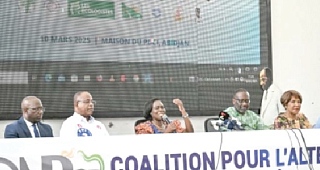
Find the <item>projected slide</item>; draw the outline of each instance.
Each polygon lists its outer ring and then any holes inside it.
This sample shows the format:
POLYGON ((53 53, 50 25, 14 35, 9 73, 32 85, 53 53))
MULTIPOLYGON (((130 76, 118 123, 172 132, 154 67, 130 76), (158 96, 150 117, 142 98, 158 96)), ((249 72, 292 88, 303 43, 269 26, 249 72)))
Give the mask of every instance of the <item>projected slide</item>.
MULTIPOLYGON (((96 111, 102 113, 108 113, 122 112, 114 116, 128 116, 128 111, 136 113, 141 112, 144 102, 151 97, 158 97, 169 103, 167 111, 176 109, 171 103, 172 98, 181 98, 194 113, 210 114, 216 110, 229 106, 233 91, 240 87, 247 88, 251 93, 252 100, 251 107, 256 110, 259 106, 261 93, 258 82, 259 69, 268 65, 270 54, 268 44, 268 7, 264 0, 212 0, 208 1, 192 0, 180 0, 176 1, 162 0, 143 0, 139 1, 125 0, 118 1, 106 0, 14 0, 2 2, 0 9, 1 16, 0 21, 0 51, 1 73, 11 73, 2 77, 6 79, 0 81, 2 85, 0 91, 7 95, 2 102, 19 101, 27 94, 41 96, 47 105, 47 112, 53 112, 64 115, 72 111, 72 96, 76 91, 85 90, 92 92, 97 101, 96 111), (17 77, 10 79, 11 75, 25 76, 20 82, 17 77)), ((7 105, 0 113, 19 112, 16 106, 7 105)))

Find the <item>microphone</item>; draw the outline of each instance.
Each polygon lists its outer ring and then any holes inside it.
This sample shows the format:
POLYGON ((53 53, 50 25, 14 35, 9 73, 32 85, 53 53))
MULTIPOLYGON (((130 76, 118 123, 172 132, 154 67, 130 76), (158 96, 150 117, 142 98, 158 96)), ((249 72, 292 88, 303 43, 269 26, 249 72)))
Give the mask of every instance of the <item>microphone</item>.
MULTIPOLYGON (((171 122, 166 114, 163 114, 161 117, 163 121, 167 123, 169 125, 171 122)), ((176 130, 175 130, 173 131, 172 132, 172 133, 176 133, 176 130)))
POLYGON ((162 118, 162 120, 168 124, 172 123, 171 122, 166 114, 163 114, 161 118, 162 118))
MULTIPOLYGON (((221 126, 224 127, 229 130, 244 130, 242 126, 241 128, 241 123, 235 118, 231 117, 227 112, 222 111, 219 113, 219 117, 220 121, 221 121, 223 122, 219 123, 220 128, 221 126)), ((218 126, 218 123, 217 124, 218 126)))
POLYGON ((227 112, 221 111, 220 111, 219 115, 219 119, 225 121, 223 120, 228 120, 230 116, 227 112))

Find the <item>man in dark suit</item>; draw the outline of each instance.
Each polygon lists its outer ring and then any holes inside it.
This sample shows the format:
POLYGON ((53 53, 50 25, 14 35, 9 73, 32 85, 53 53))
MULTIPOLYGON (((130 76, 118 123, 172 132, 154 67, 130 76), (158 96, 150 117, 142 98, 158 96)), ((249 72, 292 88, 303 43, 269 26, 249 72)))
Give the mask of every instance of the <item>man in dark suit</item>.
POLYGON ((28 96, 23 99, 21 103, 21 107, 23 115, 20 118, 20 119, 6 126, 4 134, 4 138, 25 138, 46 137, 53 137, 53 134, 51 126, 40 122, 42 119, 43 113, 45 110, 40 99, 35 96, 28 96))

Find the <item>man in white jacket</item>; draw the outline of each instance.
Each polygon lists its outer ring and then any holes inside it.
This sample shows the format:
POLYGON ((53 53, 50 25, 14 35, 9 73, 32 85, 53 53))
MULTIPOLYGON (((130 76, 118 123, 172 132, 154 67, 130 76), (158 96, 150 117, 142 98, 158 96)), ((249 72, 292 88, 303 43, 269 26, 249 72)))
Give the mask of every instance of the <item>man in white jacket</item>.
POLYGON ((263 91, 263 96, 261 101, 260 116, 264 123, 265 124, 272 127, 275 119, 278 115, 280 113, 285 111, 284 107, 283 106, 280 101, 280 98, 282 94, 281 90, 273 83, 273 78, 271 69, 266 67, 267 68, 263 68, 260 72, 260 84, 263 91))
POLYGON ((92 98, 91 94, 89 92, 85 91, 80 91, 82 92, 77 92, 74 96, 74 114, 66 119, 63 123, 61 128, 60 131, 60 137, 75 137, 94 136, 92 137, 101 136, 107 136, 109 135, 106 129, 104 124, 99 121, 95 120, 93 116, 92 116, 96 102, 92 98))

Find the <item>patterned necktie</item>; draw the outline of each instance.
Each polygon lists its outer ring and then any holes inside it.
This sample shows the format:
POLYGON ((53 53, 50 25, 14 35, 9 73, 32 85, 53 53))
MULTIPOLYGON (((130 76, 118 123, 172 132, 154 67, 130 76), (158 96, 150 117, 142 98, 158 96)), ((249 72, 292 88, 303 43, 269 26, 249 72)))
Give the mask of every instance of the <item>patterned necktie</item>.
POLYGON ((40 137, 39 133, 36 126, 36 123, 33 123, 32 125, 34 133, 36 138, 39 137, 40 137))

